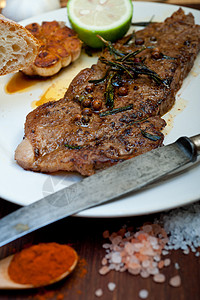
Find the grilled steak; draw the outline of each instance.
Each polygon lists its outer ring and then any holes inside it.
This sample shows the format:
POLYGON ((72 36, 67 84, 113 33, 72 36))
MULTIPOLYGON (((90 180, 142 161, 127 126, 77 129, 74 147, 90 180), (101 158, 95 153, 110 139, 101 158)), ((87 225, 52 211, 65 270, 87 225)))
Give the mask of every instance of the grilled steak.
POLYGON ((151 150, 162 145, 164 136, 161 131, 165 125, 165 121, 161 117, 173 106, 176 93, 193 65, 195 59, 200 47, 200 26, 194 24, 194 20, 191 14, 185 15, 182 9, 180 9, 162 23, 151 24, 144 29, 120 40, 114 45, 104 42, 108 46, 103 52, 96 65, 81 71, 72 81, 63 99, 45 104, 37 108, 28 115, 25 124, 25 138, 16 150, 15 158, 23 168, 35 171, 52 172, 60 170, 77 171, 84 175, 92 175, 97 169, 101 169, 151 150))

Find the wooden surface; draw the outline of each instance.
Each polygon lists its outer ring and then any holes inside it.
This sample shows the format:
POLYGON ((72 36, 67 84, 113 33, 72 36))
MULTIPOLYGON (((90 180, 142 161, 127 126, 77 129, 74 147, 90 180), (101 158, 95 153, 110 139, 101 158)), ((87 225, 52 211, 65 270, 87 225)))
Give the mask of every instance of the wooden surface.
MULTIPOLYGON (((104 276, 100 275, 98 271, 101 265, 101 260, 105 254, 105 250, 101 245, 106 242, 102 236, 103 231, 107 229, 111 232, 116 231, 121 228, 124 224, 129 224, 135 227, 142 225, 143 222, 150 221, 159 216, 159 215, 144 216, 127 218, 101 219, 92 219, 72 217, 66 219, 39 230, 6 246, 0 248, 0 257, 2 258, 13 252, 13 249, 19 250, 26 245, 42 242, 51 242, 66 243, 72 245, 78 253, 80 261, 79 265, 71 276, 59 283, 44 289, 39 289, 27 291, 0 291, 0 300, 13 299, 33 299, 44 300, 38 296, 42 295, 47 299, 59 300, 59 297, 64 296, 63 299, 78 300, 93 300, 98 299, 95 295, 95 291, 99 288, 103 288, 104 294, 100 299, 105 300, 139 300, 138 292, 142 289, 147 289, 149 293, 149 300, 200 300, 200 258, 195 257, 193 253, 186 255, 179 251, 172 251, 169 257, 172 262, 171 266, 165 268, 163 272, 168 280, 173 275, 180 274, 182 281, 181 287, 175 288, 171 287, 167 282, 162 284, 153 282, 152 277, 143 280, 140 276, 134 276, 126 272, 122 273, 112 271, 104 276), (116 288, 114 292, 110 292, 107 287, 108 282, 116 282, 116 288), (175 262, 179 264, 180 270, 175 270, 174 266, 175 262)), ((0 205, 1 217, 18 208, 17 206, 1 200, 0 205)))
MULTIPOLYGON (((194 8, 199 9, 200 5, 200 0, 162 0, 164 1, 160 0, 152 0, 152 2, 158 2, 167 4, 167 3, 171 4, 175 4, 184 6, 188 6, 194 8)), ((60 0, 61 6, 61 7, 65 7, 67 3, 68 0, 60 0)), ((136 1, 141 1, 139 0, 133 0, 136 1)), ((150 1, 148 0, 142 0, 145 1, 150 1)))
MULTIPOLYGON (((140 276, 134 276, 128 273, 121 273, 112 271, 104 277, 97 272, 101 266, 101 260, 105 254, 105 250, 101 247, 105 241, 102 236, 103 231, 107 229, 111 232, 119 230, 125 224, 129 224, 135 227, 142 225, 144 222, 153 220, 156 216, 159 217, 159 214, 155 215, 126 218, 100 219, 89 219, 85 218, 71 217, 53 224, 28 235, 3 247, 0 248, 0 259, 12 253, 21 249, 26 245, 35 244, 41 242, 53 242, 64 243, 72 245, 78 253, 80 260, 79 265, 71 276, 59 283, 44 289, 38 289, 27 291, 0 291, 0 300, 13 299, 39 299, 37 300, 49 299, 62 300, 60 299, 81 300, 91 300, 98 299, 94 294, 98 288, 102 288, 104 293, 99 299, 106 300, 139 300, 138 292, 142 289, 147 289, 149 293, 148 300, 200 300, 200 258, 198 258, 192 253, 185 255, 180 251, 171 251, 170 258, 173 264, 163 270, 168 280, 173 275, 180 274, 182 281, 181 287, 175 288, 171 287, 167 282, 160 284, 153 282, 152 277, 143 280, 140 276), (110 281, 116 283, 116 288, 113 293, 108 290, 107 285, 110 281), (175 270, 174 263, 180 264, 180 270, 175 270)), ((0 198, 0 218, 19 208, 19 207, 0 198)), ((200 9, 200 3, 194 0, 193 2, 188 4, 183 0, 183 4, 200 9)))

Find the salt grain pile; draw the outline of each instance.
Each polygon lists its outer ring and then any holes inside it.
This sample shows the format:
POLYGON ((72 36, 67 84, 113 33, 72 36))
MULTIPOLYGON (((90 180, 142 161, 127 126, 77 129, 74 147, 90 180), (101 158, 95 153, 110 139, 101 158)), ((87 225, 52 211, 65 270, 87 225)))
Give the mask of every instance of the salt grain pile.
POLYGON ((102 267, 99 271, 100 275, 104 275, 111 270, 119 271, 122 272, 127 271, 132 274, 136 275, 140 274, 142 278, 146 278, 153 274, 154 281, 159 282, 164 282, 166 277, 162 274, 160 274, 160 270, 165 266, 169 265, 170 263, 169 259, 161 259, 162 252, 168 242, 168 238, 166 233, 164 229, 158 224, 144 224, 139 231, 135 232, 134 233, 133 228, 126 228, 126 226, 118 231, 117 233, 112 233, 110 236, 108 231, 105 231, 103 235, 105 238, 109 238, 110 243, 104 243, 102 247, 106 249, 106 254, 102 261, 102 267))
POLYGON ((195 204, 181 208, 173 210, 167 214, 163 214, 158 222, 163 224, 163 226, 169 237, 168 243, 164 248, 168 250, 174 249, 172 250, 182 249, 186 255, 189 251, 196 252, 196 256, 199 256, 197 249, 200 245, 200 203, 195 203, 195 204))
MULTIPOLYGON (((103 244, 106 253, 104 258, 102 260, 102 266, 99 271, 102 276, 113 270, 121 272, 127 271, 131 274, 140 276, 146 278, 152 275, 155 282, 160 283, 165 282, 166 278, 162 271, 163 268, 169 266, 171 262, 170 258, 162 258, 169 254, 169 250, 175 250, 182 249, 185 254, 188 254, 190 251, 195 252, 196 257, 200 255, 197 249, 200 245, 200 203, 196 203, 182 208, 175 209, 168 213, 162 214, 160 219, 151 224, 145 223, 139 230, 135 231, 131 228, 125 226, 117 232, 110 234, 107 230, 103 234, 104 238, 109 239, 109 242, 103 244)), ((174 287, 177 287, 181 285, 181 279, 179 275, 177 275, 169 279, 169 284, 174 287)), ((180 268, 177 262, 173 265, 177 270, 180 268)), ((146 296, 142 294, 141 298, 146 296)))

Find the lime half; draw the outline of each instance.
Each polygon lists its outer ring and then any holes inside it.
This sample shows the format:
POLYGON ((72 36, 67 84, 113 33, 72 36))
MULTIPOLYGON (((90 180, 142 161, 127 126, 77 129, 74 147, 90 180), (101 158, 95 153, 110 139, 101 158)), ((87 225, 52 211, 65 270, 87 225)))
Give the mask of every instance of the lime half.
POLYGON ((96 48, 102 47, 103 43, 97 36, 98 35, 102 36, 105 39, 113 42, 123 37, 128 30, 131 24, 133 9, 132 0, 69 0, 67 5, 68 17, 72 27, 78 34, 80 39, 84 42, 91 47, 96 48))

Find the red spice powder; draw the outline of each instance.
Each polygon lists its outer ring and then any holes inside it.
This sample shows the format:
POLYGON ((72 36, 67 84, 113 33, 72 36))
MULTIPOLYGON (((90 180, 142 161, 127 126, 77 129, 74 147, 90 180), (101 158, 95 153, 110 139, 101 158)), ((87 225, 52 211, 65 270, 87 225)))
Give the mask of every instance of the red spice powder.
POLYGON ((58 300, 63 300, 64 298, 64 294, 59 293, 56 298, 58 300))
POLYGON ((62 245, 55 243, 40 243, 40 244, 32 246, 26 249, 24 249, 20 252, 14 255, 13 259, 10 264, 8 269, 8 273, 11 279, 16 282, 23 284, 31 284, 35 286, 45 285, 49 283, 71 268, 71 267, 78 258, 75 250, 67 245, 62 245))
MULTIPOLYGON (((75 273, 74 271, 74 276, 69 279, 71 280, 67 282, 67 288, 66 290, 62 289, 62 291, 50 290, 48 290, 44 288, 40 289, 36 295, 28 298, 38 300, 47 300, 52 299, 61 300, 66 298, 67 299, 68 295, 68 291, 73 288, 75 288, 79 281, 79 279, 82 279, 87 273, 87 263, 85 259, 83 258, 79 258, 76 268, 75 273)), ((79 290, 76 290, 75 293, 80 294, 82 294, 82 292, 79 288, 79 290)))

